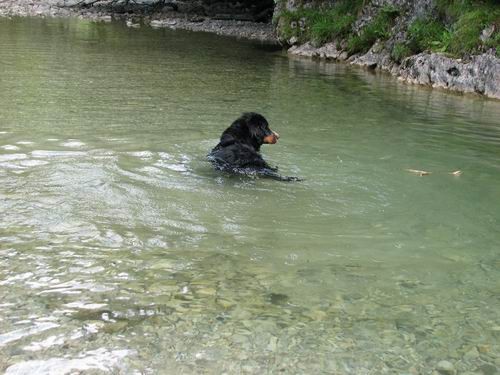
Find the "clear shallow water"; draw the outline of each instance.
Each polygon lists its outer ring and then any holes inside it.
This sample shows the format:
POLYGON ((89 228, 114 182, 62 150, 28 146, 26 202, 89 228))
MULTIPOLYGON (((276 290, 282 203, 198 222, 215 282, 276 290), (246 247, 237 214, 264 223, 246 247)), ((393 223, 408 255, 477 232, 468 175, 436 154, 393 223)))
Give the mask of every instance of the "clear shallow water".
POLYGON ((78 21, 0 20, 0 370, 10 374, 62 374, 74 371, 94 373, 334 373, 374 374, 431 373, 441 359, 451 362, 459 372, 495 373, 500 367, 500 205, 500 103, 399 84, 393 78, 339 65, 290 59, 263 46, 202 34, 141 29, 132 31, 118 24, 102 25, 78 21), (243 111, 261 111, 282 137, 277 145, 262 147, 265 157, 285 174, 305 177, 304 183, 289 183, 227 176, 213 172, 204 158, 223 130, 243 111), (422 178, 405 171, 409 168, 429 170, 433 174, 422 178), (453 170, 463 170, 461 177, 448 175, 453 170))

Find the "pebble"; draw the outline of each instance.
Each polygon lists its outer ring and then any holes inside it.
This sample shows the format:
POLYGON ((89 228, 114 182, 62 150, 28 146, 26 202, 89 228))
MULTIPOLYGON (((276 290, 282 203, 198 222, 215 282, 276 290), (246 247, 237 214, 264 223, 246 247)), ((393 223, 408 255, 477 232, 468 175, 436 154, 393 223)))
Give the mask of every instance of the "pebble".
POLYGON ((489 363, 485 363, 481 365, 480 365, 477 370, 481 372, 482 374, 487 375, 497 375, 498 373, 498 369, 493 365, 489 363))
POLYGON ((324 320, 327 316, 327 313, 321 310, 314 310, 303 314, 307 317, 315 321, 320 321, 324 320))
POLYGON ((140 24, 139 23, 135 23, 131 20, 127 20, 126 22, 126 26, 132 28, 140 28, 140 24))
POLYGON ((478 345, 477 348, 478 351, 483 354, 489 353, 490 351, 491 350, 489 345, 478 345))
POLYGON ((245 336, 240 334, 236 334, 231 337, 231 341, 235 343, 241 344, 246 343, 248 342, 248 338, 245 336))
POLYGON ((455 374, 455 369, 454 365, 451 362, 444 360, 442 361, 441 361, 437 364, 436 369, 439 373, 447 375, 451 375, 455 374))
POLYGON ((228 309, 234 306, 236 303, 232 301, 222 298, 218 298, 217 300, 217 304, 224 308, 224 309, 228 309))
POLYGON ((176 285, 161 283, 153 283, 148 287, 148 291, 154 293, 164 294, 171 293, 175 293, 179 291, 179 287, 176 285))
POLYGON ((491 327, 491 329, 492 333, 496 336, 500 336, 500 326, 495 326, 491 327))
POLYGON ((212 288, 201 288, 203 289, 198 289, 196 292, 196 294, 206 296, 215 296, 216 294, 216 289, 212 288))
POLYGON ((176 268, 176 264, 174 261, 166 259, 163 260, 159 261, 158 261, 150 265, 149 268, 153 270, 169 270, 174 271, 176 268))
POLYGON ((465 360, 470 361, 475 359, 479 357, 479 353, 476 347, 472 348, 472 349, 465 353, 464 358, 465 360))
POLYGON ((113 334, 119 332, 123 330, 128 326, 128 322, 124 320, 120 321, 114 322, 113 323, 109 323, 104 326, 103 331, 109 334, 113 334))
POLYGON ((272 336, 269 340, 269 344, 267 346, 267 350, 272 351, 272 352, 276 351, 277 347, 278 338, 274 336, 272 336))

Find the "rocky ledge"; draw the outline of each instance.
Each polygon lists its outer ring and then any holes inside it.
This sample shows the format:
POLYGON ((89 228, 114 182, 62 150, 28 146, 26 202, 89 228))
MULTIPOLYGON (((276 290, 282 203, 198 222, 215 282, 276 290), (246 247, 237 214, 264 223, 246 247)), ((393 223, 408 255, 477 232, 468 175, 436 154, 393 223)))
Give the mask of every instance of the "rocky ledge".
POLYGON ((500 99, 500 59, 488 54, 473 56, 469 62, 465 62, 459 59, 454 59, 435 53, 422 53, 403 60, 398 73, 399 77, 403 80, 412 83, 428 85, 466 93, 476 93, 490 97, 500 99))
POLYGON ((344 61, 350 64, 357 65, 389 72, 403 81, 414 84, 419 84, 459 92, 480 94, 491 98, 500 99, 500 59, 493 55, 488 53, 470 57, 468 61, 452 58, 440 53, 422 53, 406 58, 399 65, 392 60, 389 54, 385 53, 377 44, 372 47, 369 52, 363 55, 354 55, 349 57, 347 53, 337 47, 338 43, 334 42, 316 48, 310 43, 292 47, 287 51, 291 55, 335 61, 344 61))

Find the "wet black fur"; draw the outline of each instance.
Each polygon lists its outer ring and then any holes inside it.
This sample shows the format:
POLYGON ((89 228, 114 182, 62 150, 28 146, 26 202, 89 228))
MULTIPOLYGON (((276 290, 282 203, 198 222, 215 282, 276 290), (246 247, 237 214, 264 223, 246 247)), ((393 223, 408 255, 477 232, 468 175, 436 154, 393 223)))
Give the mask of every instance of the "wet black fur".
POLYGON ((260 153, 260 148, 264 142, 264 138, 273 134, 266 119, 261 114, 250 112, 244 114, 233 122, 221 135, 220 141, 217 145, 208 155, 208 159, 213 165, 218 170, 239 174, 264 176, 284 181, 299 181, 300 179, 296 177, 281 176, 277 171, 278 167, 271 167, 263 158, 260 153))

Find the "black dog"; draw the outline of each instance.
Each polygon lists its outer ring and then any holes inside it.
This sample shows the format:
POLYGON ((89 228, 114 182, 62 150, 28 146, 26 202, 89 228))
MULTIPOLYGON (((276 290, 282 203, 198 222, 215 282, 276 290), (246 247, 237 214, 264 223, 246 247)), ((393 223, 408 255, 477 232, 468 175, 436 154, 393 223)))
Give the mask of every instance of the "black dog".
POLYGON ((264 160, 259 152, 262 144, 275 144, 279 138, 279 134, 271 130, 267 121, 262 115, 251 112, 244 114, 233 122, 222 134, 218 145, 212 150, 208 156, 208 160, 213 164, 216 169, 233 173, 249 175, 255 175, 269 177, 283 181, 300 181, 301 179, 293 177, 282 176, 277 172, 278 168, 273 168, 264 160))

